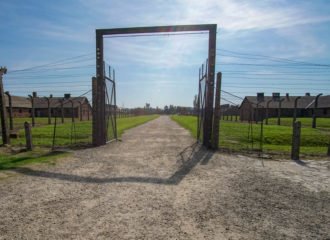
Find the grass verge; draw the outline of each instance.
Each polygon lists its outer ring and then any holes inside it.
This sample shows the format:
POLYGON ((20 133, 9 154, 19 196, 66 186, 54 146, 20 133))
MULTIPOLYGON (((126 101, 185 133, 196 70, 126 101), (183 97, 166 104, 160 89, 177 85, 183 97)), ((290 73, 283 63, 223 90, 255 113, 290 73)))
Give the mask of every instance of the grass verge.
MULTIPOLYGON (((259 150, 260 148, 261 137, 260 133, 261 128, 261 124, 252 124, 251 126, 247 123, 225 121, 221 121, 220 126, 219 143, 220 147, 226 148, 239 151, 242 150, 259 150)), ((263 146, 263 152, 286 154, 290 153, 291 149, 292 133, 292 126, 264 125, 263 146)), ((301 136, 301 153, 307 155, 314 155, 323 156, 326 154, 330 136, 330 129, 326 130, 319 128, 314 129, 309 127, 302 127, 301 136)), ((171 118, 183 127, 189 130, 195 138, 197 135, 197 118, 193 116, 183 116, 174 115, 171 118)))
MULTIPOLYGON (((21 151, 17 150, 16 152, 4 147, 0 149, 0 170, 6 170, 32 163, 44 162, 51 163, 58 158, 66 156, 70 153, 62 151, 50 151, 49 147, 52 145, 54 126, 52 125, 36 126, 32 129, 33 143, 35 147, 33 151, 21 151)), ((118 138, 123 134, 125 130, 132 128, 157 118, 160 115, 147 115, 145 116, 140 116, 117 119, 117 122, 118 138)), ((91 143, 92 125, 91 121, 75 122, 76 134, 76 143, 91 143)), ((57 125, 56 136, 56 140, 55 142, 57 146, 66 146, 72 144, 71 137, 71 133, 72 123, 65 123, 57 125)), ((12 139, 11 141, 12 145, 23 147, 25 143, 24 134, 24 130, 19 130, 20 139, 12 139)))
POLYGON ((0 170, 7 170, 15 168, 21 166, 34 163, 41 163, 41 162, 45 163, 54 164, 56 159, 67 156, 71 153, 60 151, 50 151, 49 149, 41 148, 36 147, 33 151, 20 151, 14 152, 7 149, 2 148, 1 151, 2 150, 0 154, 0 170))
MULTIPOLYGON (((60 123, 60 119, 57 119, 55 146, 67 146, 74 145, 87 144, 92 142, 92 121, 77 121, 73 124, 69 122, 62 124, 60 123)), ((32 128, 32 136, 34 145, 39 146, 51 147, 53 143, 54 125, 44 125, 32 128)), ((118 138, 126 130, 137 126, 146 122, 154 119, 158 117, 158 115, 146 115, 144 116, 138 116, 125 118, 121 118, 117 119, 117 124, 118 138)), ((18 131, 19 137, 18 139, 11 139, 11 144, 14 145, 23 147, 25 144, 24 130, 22 129, 18 131)))

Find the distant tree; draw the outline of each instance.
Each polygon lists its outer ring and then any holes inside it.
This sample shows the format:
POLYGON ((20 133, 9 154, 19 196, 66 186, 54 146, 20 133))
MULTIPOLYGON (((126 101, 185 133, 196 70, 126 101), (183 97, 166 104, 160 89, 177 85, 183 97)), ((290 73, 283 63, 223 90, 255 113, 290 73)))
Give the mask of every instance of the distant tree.
POLYGON ((145 106, 146 109, 149 109, 150 107, 150 103, 146 103, 145 106))
POLYGON ((169 113, 169 108, 166 104, 164 108, 164 113, 167 114, 169 113))
POLYGON ((170 105, 169 108, 169 113, 171 114, 175 114, 176 112, 176 107, 174 105, 170 105))

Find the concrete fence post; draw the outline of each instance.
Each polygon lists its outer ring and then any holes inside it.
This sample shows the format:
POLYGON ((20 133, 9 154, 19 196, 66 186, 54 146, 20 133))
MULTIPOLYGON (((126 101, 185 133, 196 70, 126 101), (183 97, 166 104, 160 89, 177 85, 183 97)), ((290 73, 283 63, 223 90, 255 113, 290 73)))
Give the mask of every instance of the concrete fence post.
POLYGON ((295 98, 294 107, 293 116, 293 120, 292 125, 293 123, 293 126, 296 121, 297 116, 297 112, 298 100, 302 98, 299 96, 295 98))
POLYGON ((87 119, 89 122, 90 118, 90 110, 88 105, 87 107, 87 119))
POLYGON ((317 115, 316 110, 317 112, 318 102, 319 98, 322 94, 323 93, 319 94, 315 97, 314 108, 313 108, 312 123, 312 128, 316 128, 316 121, 317 115))
POLYGON ((292 142, 291 153, 291 159, 294 160, 299 160, 300 146, 301 127, 301 122, 299 121, 298 121, 294 123, 293 128, 292 142))
POLYGON ((8 132, 7 119, 7 112, 6 108, 4 92, 3 81, 3 75, 7 73, 7 69, 5 67, 1 67, 0 70, 0 108, 1 126, 2 138, 3 144, 10 144, 9 131, 8 132))
POLYGON ((271 99, 267 101, 266 106, 266 118, 265 116, 266 121, 265 124, 268 125, 269 111, 269 105, 272 100, 273 99, 271 99))
POLYGON ((80 100, 79 102, 79 114, 80 116, 79 117, 80 121, 83 121, 83 104, 80 100))
POLYGON ((12 99, 10 94, 9 91, 6 91, 5 94, 6 94, 8 98, 9 112, 9 124, 10 130, 13 130, 13 114, 12 103, 12 99))
POLYGON ((35 96, 35 94, 34 91, 32 95, 29 95, 29 96, 31 103, 31 108, 32 106, 31 110, 32 126, 33 128, 35 125, 35 106, 34 102, 35 96))
POLYGON ((26 142, 26 146, 27 150, 31 151, 33 149, 32 140, 31 127, 29 123, 27 122, 24 123, 25 134, 26 142))
POLYGON ((51 123, 51 114, 52 116, 51 111, 51 101, 50 103, 52 96, 52 95, 49 97, 43 97, 46 99, 47 103, 47 111, 48 115, 47 113, 48 121, 49 126, 51 123))
POLYGON ((281 114, 282 102, 286 99, 282 99, 279 101, 278 108, 278 112, 277 125, 281 125, 281 114))
POLYGON ((63 125, 64 121, 64 99, 62 99, 61 101, 60 99, 61 109, 61 122, 63 125))

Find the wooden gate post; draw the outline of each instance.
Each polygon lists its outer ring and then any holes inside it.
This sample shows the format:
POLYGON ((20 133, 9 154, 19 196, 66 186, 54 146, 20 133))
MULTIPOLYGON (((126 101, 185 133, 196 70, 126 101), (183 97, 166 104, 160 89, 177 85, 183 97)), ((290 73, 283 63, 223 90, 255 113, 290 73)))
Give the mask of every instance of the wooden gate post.
POLYGON ((301 127, 301 123, 302 122, 298 121, 294 123, 293 128, 292 142, 291 155, 291 159, 294 160, 299 160, 300 147, 300 143, 301 127))
POLYGON ((33 149, 32 140, 31 127, 29 123, 27 122, 24 123, 25 134, 26 142, 26 146, 27 150, 31 151, 33 149))
POLYGON ((97 88, 93 90, 93 146, 100 146, 106 144, 106 140, 107 134, 106 135, 105 107, 105 98, 106 100, 105 91, 105 87, 104 76, 105 71, 104 67, 103 38, 104 33, 100 30, 96 30, 96 84, 92 86, 97 88))
POLYGON ((207 86, 206 93, 205 107, 204 109, 205 111, 203 129, 203 145, 208 148, 212 148, 212 139, 213 119, 214 97, 214 83, 215 73, 216 51, 216 43, 217 29, 217 25, 211 25, 209 31, 209 37, 208 56, 207 83, 206 81, 207 86))
POLYGON ((93 143, 94 146, 100 146, 98 141, 99 131, 98 133, 97 122, 98 117, 97 108, 98 110, 97 101, 98 101, 97 96, 97 79, 98 78, 94 77, 92 79, 92 106, 93 104, 92 113, 92 123, 93 129, 92 133, 93 143))
POLYGON ((181 25, 159 26, 146 27, 126 28, 98 29, 96 31, 96 64, 97 94, 93 96, 93 146, 100 146, 106 144, 106 139, 105 102, 104 64, 103 66, 104 56, 103 50, 104 48, 103 37, 105 36, 123 34, 138 34, 179 32, 204 31, 208 31, 209 35, 208 48, 208 69, 205 109, 205 113, 203 127, 203 145, 209 148, 212 148, 212 134, 213 122, 214 100, 214 85, 216 57, 216 48, 217 26, 216 24, 203 24, 199 25, 181 25))
POLYGON ((220 115, 220 105, 221 87, 221 82, 222 74, 223 73, 219 72, 217 74, 216 84, 215 99, 215 103, 214 116, 213 125, 212 144, 212 148, 214 149, 218 149, 219 145, 219 133, 220 115))

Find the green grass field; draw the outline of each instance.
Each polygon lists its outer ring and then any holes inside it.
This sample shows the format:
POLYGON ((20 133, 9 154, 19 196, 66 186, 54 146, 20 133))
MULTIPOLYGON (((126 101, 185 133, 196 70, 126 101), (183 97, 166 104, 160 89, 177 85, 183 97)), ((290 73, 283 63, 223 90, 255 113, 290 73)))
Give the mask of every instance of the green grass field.
POLYGON ((2 151, 0 154, 0 170, 7 170, 22 166, 29 164, 43 162, 43 163, 54 164, 54 160, 58 158, 67 156, 71 153, 59 151, 49 151, 49 149, 43 148, 36 148, 32 151, 28 151, 30 152, 25 151, 14 153, 2 151))
MULTIPOLYGON (((317 118, 316 125, 317 123, 317 128, 328 128, 330 131, 330 118, 317 118)), ((312 125, 312 118, 297 118, 297 121, 300 121, 302 125, 302 127, 311 127, 312 125)), ((281 126, 291 126, 292 124, 292 118, 281 118, 281 126)), ((268 123, 271 125, 277 125, 277 118, 269 118, 268 123)))
MULTIPOLYGON (((32 118, 14 118, 13 121, 14 129, 20 129, 24 128, 24 123, 27 122, 32 123, 32 118)), ((36 117, 35 119, 35 123, 36 127, 42 126, 44 125, 48 125, 48 118, 46 117, 36 117)), ((64 118, 64 123, 71 123, 72 119, 70 118, 64 118)), ((54 123, 55 119, 56 118, 51 118, 51 123, 54 123)), ((61 122, 61 118, 57 118, 57 121, 58 123, 61 122)), ((77 118, 74 119, 76 120, 74 121, 79 122, 79 119, 77 118)))
MULTIPOLYGON (((57 119, 55 146, 64 146, 74 144, 84 144, 92 142, 92 121, 76 121, 74 125, 68 121, 63 124, 59 123, 61 119, 57 119)), ((53 143, 54 125, 43 125, 32 128, 32 136, 34 145, 51 147, 53 143)), ((124 118, 117 119, 117 126, 118 138, 126 130, 154 119, 158 117, 158 115, 147 115, 145 116, 138 116, 134 117, 124 118)), ((19 139, 11 139, 11 144, 24 146, 25 144, 24 130, 22 128, 19 132, 19 139)), ((45 119, 38 119, 38 121, 43 122, 45 119)), ((23 122, 25 120, 20 120, 23 122)))
MULTIPOLYGON (((260 124, 251 124, 251 129, 248 123, 225 121, 221 120, 220 125, 220 138, 219 136, 220 147, 236 150, 245 150, 260 149, 260 124)), ((287 126, 268 125, 264 125, 263 150, 266 152, 283 153, 287 154, 291 151, 292 131, 291 125, 287 126)), ((327 151, 327 147, 330 139, 330 129, 319 128, 313 129, 310 127, 305 127, 303 125, 301 133, 301 153, 311 155, 325 155, 327 151)), ((196 124, 197 126, 197 118, 193 116, 180 116, 174 115, 172 119, 191 132, 195 138, 197 134, 196 124)), ((328 119, 327 119, 323 121, 327 124, 328 119)))
MULTIPOLYGON (((33 151, 24 151, 13 153, 5 148, 1 149, 0 156, 0 170, 6 170, 32 163, 45 162, 50 163, 57 158, 68 155, 69 153, 57 151, 50 151, 49 147, 51 147, 53 138, 54 125, 46 125, 48 120, 35 118, 38 125, 32 129, 33 143, 35 147, 33 151)), ((145 116, 140 116, 117 119, 118 138, 123 134, 125 130, 135 127, 141 124, 145 123, 158 117, 158 115, 149 115, 145 116)), ((76 139, 73 137, 72 144, 82 144, 91 143, 92 129, 92 121, 83 121, 81 122, 77 121, 75 125, 76 131, 76 139)), ((68 120, 66 123, 57 125, 55 146, 67 146, 71 145, 71 131, 72 125, 68 120)), ((22 128, 19 132, 19 139, 11 139, 11 145, 16 146, 25 146, 24 130, 22 128)), ((16 122, 21 122, 23 126, 24 121, 31 119, 20 119, 16 122)))

